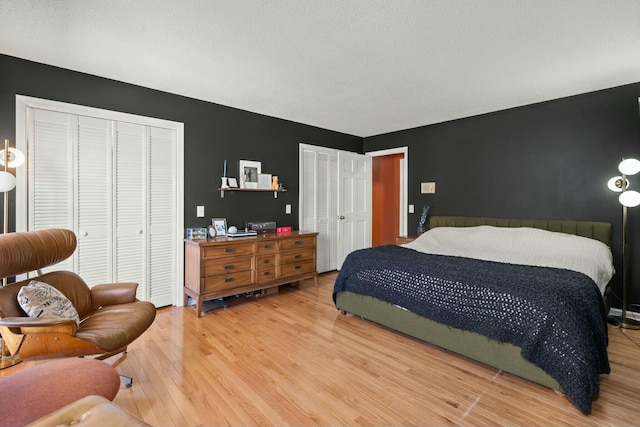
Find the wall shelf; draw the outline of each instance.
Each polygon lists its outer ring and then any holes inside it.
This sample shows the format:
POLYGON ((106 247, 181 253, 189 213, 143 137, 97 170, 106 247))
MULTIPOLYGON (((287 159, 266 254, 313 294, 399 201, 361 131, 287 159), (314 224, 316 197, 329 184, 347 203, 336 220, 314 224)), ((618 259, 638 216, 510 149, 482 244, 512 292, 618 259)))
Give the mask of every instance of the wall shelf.
POLYGON ((252 192, 273 192, 274 196, 274 198, 278 198, 278 193, 285 192, 288 190, 284 189, 276 189, 278 190, 270 189, 265 189, 243 188, 233 188, 229 187, 231 188, 219 188, 221 194, 221 198, 225 198, 225 191, 229 191, 252 192))

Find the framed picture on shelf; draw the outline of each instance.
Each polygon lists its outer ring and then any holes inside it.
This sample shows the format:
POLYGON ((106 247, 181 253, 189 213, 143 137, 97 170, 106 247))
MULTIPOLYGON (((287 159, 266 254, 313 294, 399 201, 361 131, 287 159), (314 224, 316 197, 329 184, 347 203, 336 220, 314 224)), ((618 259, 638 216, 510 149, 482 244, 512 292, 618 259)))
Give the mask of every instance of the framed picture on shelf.
POLYGON ((228 186, 231 188, 238 188, 238 184, 236 178, 228 178, 228 186))
POLYGON ((215 229, 216 232, 216 236, 226 236, 227 234, 227 223, 226 218, 213 218, 212 220, 212 224, 215 229))
POLYGON ((258 189, 258 176, 261 172, 261 162, 245 160, 239 160, 239 173, 240 177, 241 188, 249 188, 258 189))
POLYGON ((266 174, 260 173, 258 176, 258 188, 261 189, 271 189, 271 185, 272 175, 270 174, 266 174))

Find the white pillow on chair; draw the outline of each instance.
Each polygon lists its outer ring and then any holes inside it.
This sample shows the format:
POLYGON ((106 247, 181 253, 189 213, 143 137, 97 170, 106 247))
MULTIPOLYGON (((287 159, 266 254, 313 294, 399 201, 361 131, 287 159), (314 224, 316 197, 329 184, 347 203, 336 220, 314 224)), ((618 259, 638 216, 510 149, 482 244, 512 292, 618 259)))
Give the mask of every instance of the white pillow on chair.
POLYGON ((21 307, 29 317, 55 317, 71 319, 75 320, 78 325, 80 323, 79 314, 69 299, 61 292, 55 288, 45 283, 32 280, 28 285, 21 288, 17 296, 18 302, 21 307))

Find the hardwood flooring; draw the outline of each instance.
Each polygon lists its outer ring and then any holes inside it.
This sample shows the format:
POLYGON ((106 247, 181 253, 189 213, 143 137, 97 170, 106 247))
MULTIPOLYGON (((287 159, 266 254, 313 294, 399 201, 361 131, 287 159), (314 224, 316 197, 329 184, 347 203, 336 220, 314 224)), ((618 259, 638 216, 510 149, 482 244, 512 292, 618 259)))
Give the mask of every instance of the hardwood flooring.
MULTIPOLYGON (((384 328, 358 317, 340 314, 333 305, 332 288, 336 273, 321 274, 318 288, 310 281, 282 288, 278 294, 257 298, 236 297, 227 299, 230 307, 212 311, 198 319, 193 307, 171 307, 159 309, 153 326, 130 347, 127 354, 108 359, 121 373, 135 377, 133 388, 121 388, 114 402, 154 426, 248 426, 261 425, 290 426, 525 425, 529 426, 568 425, 593 426, 640 425, 640 331, 623 331, 610 326, 608 347, 612 372, 601 377, 600 397, 594 401, 592 415, 585 416, 563 396, 549 389, 384 328)), ((34 362, 26 362, 10 369, 21 369, 34 362)))

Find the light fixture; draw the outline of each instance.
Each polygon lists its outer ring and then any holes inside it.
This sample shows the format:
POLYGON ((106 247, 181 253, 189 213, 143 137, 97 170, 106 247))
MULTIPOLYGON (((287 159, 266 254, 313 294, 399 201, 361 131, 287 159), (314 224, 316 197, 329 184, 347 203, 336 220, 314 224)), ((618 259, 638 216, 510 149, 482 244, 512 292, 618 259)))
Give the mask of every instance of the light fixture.
POLYGON ((627 208, 640 205, 640 193, 632 190, 628 190, 630 183, 626 175, 634 175, 640 172, 640 161, 632 158, 626 159, 623 158, 618 168, 622 175, 613 177, 608 181, 607 185, 610 190, 621 193, 619 197, 619 201, 622 206, 622 285, 622 312, 620 316, 610 316, 609 321, 617 326, 629 329, 640 329, 640 321, 627 318, 626 314, 627 304, 628 260, 626 235, 627 231, 627 208))
MULTIPOLYGON (((4 221, 3 234, 8 233, 8 193, 16 187, 16 179, 14 175, 8 172, 8 168, 15 168, 21 166, 24 162, 25 158, 23 154, 18 150, 9 146, 9 140, 5 138, 4 145, 4 150, 0 151, 0 165, 4 166, 4 170, 0 172, 0 192, 4 192, 4 221)), ((22 360, 7 356, 4 339, 0 338, 0 369, 4 369, 21 362, 22 360)), ((2 277, 2 286, 7 286, 7 277, 2 277)))
MULTIPOLYGON (((24 162, 25 158, 21 152, 15 148, 9 147, 9 140, 5 138, 4 145, 4 149, 0 153, 0 165, 4 166, 4 171, 0 171, 0 192, 4 192, 4 223, 3 232, 5 235, 8 231, 8 192, 16 187, 16 179, 14 175, 8 172, 8 168, 13 168, 21 166, 24 162)), ((7 283, 7 278, 3 278, 2 284, 4 287, 7 283)))

